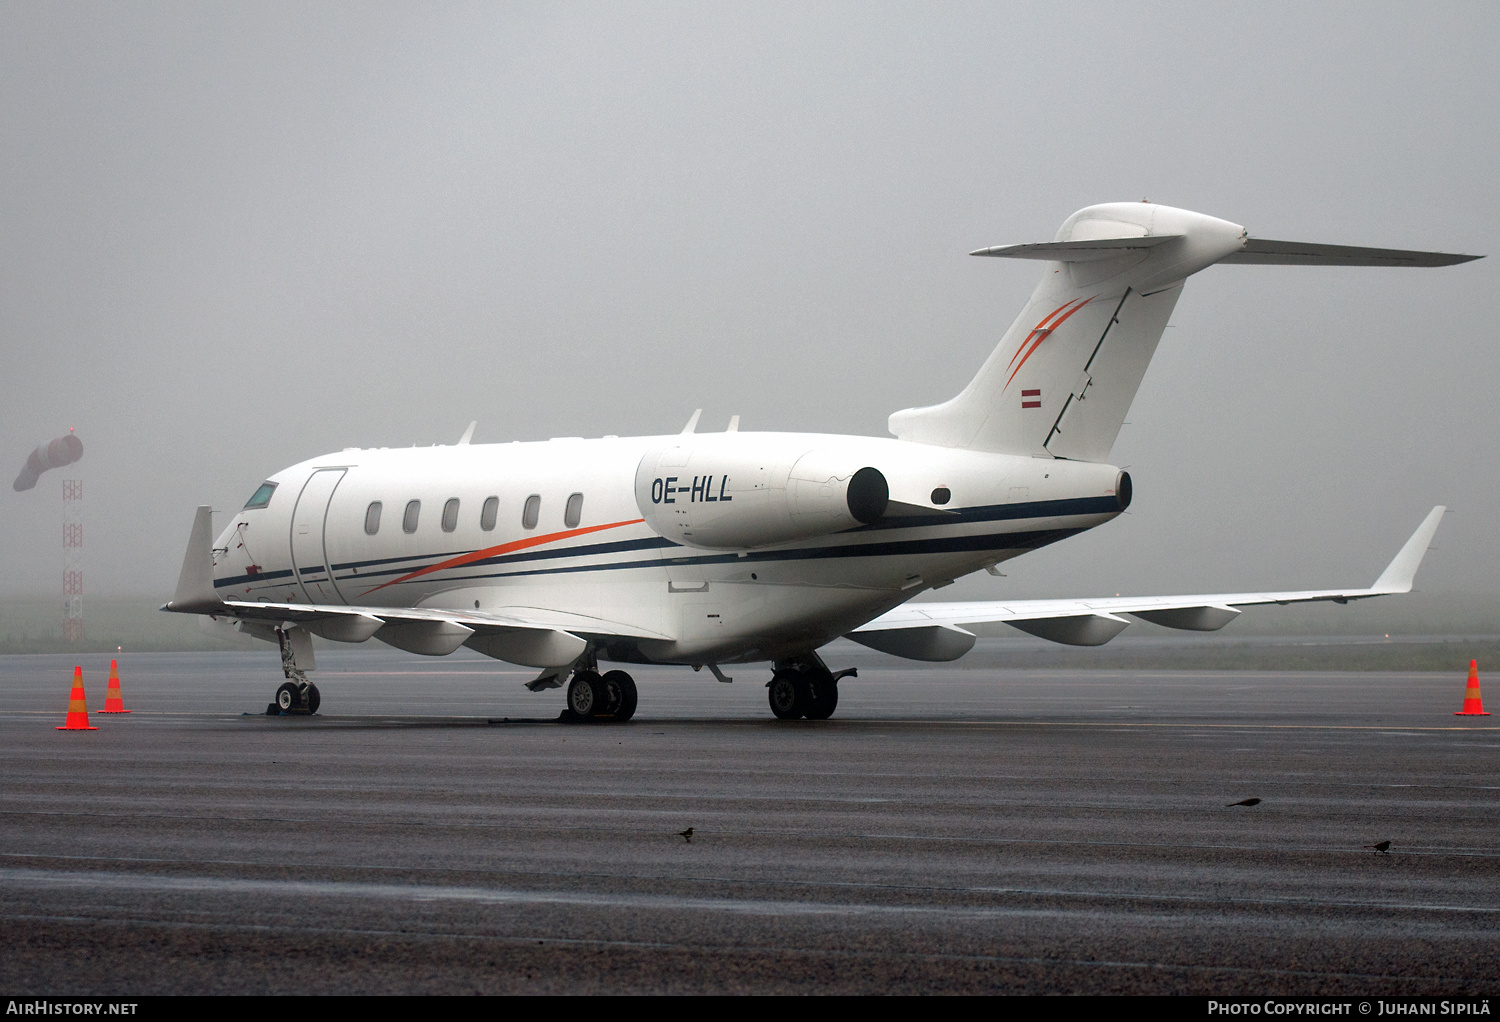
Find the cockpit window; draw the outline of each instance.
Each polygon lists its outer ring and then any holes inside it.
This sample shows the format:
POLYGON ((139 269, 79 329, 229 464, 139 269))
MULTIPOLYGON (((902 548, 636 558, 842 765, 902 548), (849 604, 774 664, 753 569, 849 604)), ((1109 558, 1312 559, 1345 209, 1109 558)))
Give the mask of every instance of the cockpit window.
POLYGON ((269 481, 262 484, 255 492, 246 504, 243 510, 257 509, 267 507, 278 484, 269 481))

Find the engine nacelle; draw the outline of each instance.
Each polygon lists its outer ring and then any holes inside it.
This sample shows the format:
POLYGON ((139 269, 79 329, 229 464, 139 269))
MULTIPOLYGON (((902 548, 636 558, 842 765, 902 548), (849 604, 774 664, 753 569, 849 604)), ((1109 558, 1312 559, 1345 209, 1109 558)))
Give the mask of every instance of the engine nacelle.
POLYGON ((704 436, 685 435, 680 442, 650 450, 639 463, 635 484, 636 500, 646 522, 661 535, 680 544, 709 549, 752 549, 835 533, 875 522, 884 514, 890 496, 887 482, 880 470, 853 462, 846 454, 807 448, 805 440, 754 435, 716 434, 704 436))

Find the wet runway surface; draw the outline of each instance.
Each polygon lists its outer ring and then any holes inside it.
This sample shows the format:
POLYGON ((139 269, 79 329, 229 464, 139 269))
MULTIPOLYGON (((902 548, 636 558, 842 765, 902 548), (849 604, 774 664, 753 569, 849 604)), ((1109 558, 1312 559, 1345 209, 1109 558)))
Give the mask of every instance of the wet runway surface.
MULTIPOLYGON (((766 707, 763 669, 738 667, 731 686, 685 670, 636 670, 641 709, 629 725, 560 725, 561 694, 525 692, 527 673, 467 654, 440 660, 363 649, 318 655, 323 712, 309 719, 259 716, 279 680, 274 653, 122 655, 126 716, 92 716, 98 732, 60 732, 75 659, 46 656, 0 658, 0 986, 17 993, 330 992, 811 992, 1494 993, 1500 966, 1500 724, 1458 716, 1465 678, 1447 675, 994 670, 881 661, 842 684, 839 713, 829 722, 775 722, 766 707), (1389 855, 1362 847, 1389 839, 1389 855)), ((102 707, 108 659, 83 660, 91 712, 102 707)))

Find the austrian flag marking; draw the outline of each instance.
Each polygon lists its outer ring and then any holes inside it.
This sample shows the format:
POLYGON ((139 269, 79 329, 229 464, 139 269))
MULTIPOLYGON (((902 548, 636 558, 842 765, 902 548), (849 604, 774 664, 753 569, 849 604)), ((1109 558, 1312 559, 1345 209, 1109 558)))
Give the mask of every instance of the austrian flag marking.
POLYGON ((1041 393, 1040 389, 1022 389, 1022 409, 1041 408, 1041 393))

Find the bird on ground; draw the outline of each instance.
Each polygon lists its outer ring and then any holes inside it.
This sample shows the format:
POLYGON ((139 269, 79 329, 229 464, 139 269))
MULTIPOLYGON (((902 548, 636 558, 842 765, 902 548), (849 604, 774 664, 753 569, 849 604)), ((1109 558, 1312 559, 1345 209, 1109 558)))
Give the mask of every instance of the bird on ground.
POLYGON ((1260 803, 1262 800, 1256 797, 1252 797, 1234 803, 1230 803, 1227 807, 1240 806, 1254 806, 1260 803))
POLYGON ((684 838, 686 843, 691 843, 692 837, 695 829, 691 826, 682 832, 678 832, 677 836, 680 836, 684 838))
POLYGON ((1391 840, 1384 840, 1375 844, 1362 846, 1365 848, 1374 849, 1377 854, 1388 854, 1391 844, 1391 840))

